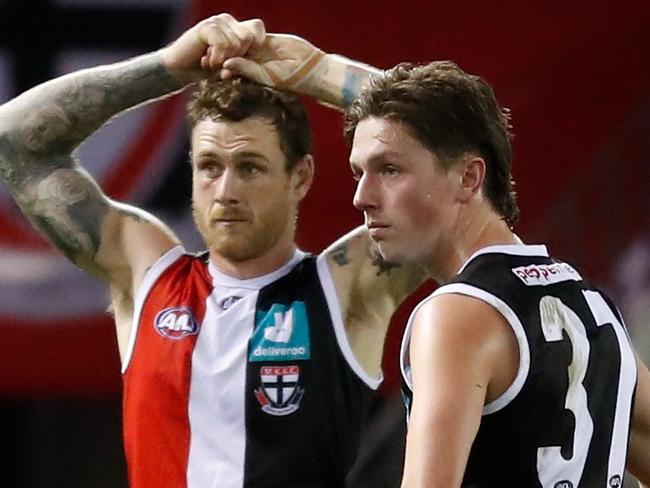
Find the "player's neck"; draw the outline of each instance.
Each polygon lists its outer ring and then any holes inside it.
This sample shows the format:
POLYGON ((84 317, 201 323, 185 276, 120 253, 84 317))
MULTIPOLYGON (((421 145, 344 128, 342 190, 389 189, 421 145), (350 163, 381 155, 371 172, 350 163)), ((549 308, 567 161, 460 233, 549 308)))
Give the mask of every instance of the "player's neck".
POLYGON ((466 261, 477 251, 487 246, 521 244, 523 242, 512 231, 501 217, 491 210, 487 210, 467 220, 459 222, 459 226, 453 231, 451 239, 444 243, 438 251, 438 256, 434 256, 431 261, 431 265, 426 268, 433 279, 441 283, 451 280, 466 261))
POLYGON ((211 250, 210 253, 210 259, 214 266, 220 271, 234 278, 242 280, 262 276, 271 273, 280 268, 292 258, 296 250, 296 244, 292 241, 287 242, 281 242, 261 255, 256 257, 244 260, 235 260, 211 250))

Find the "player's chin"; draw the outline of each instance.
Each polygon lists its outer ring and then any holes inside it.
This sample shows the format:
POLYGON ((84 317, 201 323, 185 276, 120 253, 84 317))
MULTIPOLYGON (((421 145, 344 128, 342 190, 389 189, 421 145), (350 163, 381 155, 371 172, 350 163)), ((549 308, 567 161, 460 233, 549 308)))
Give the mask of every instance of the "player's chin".
POLYGON ((231 261, 240 262, 257 258, 263 255, 267 249, 264 242, 260 242, 259 240, 250 238, 250 236, 245 234, 234 236, 225 236, 221 234, 209 244, 210 249, 215 253, 231 261))
POLYGON ((247 259, 250 253, 246 246, 243 246, 231 239, 219 239, 212 242, 210 247, 213 252, 230 260, 239 261, 247 259))
POLYGON ((380 254, 384 261, 399 264, 403 259, 403 253, 398 250, 394 244, 392 245, 387 241, 383 240, 375 241, 380 254))

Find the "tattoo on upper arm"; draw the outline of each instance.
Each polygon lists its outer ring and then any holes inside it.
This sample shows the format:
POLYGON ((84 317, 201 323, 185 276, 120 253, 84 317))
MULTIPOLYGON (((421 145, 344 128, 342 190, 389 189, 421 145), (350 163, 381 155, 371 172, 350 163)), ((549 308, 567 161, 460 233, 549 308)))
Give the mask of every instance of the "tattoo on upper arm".
POLYGON ((348 251, 348 242, 344 242, 328 253, 332 256, 332 258, 339 266, 343 266, 349 264, 348 251))
POLYGON ((400 268, 401 266, 399 264, 386 261, 381 255, 381 253, 377 250, 372 250, 373 259, 372 264, 378 268, 377 271, 376 276, 379 276, 385 273, 390 275, 391 270, 395 268, 400 268))
POLYGON ((158 54, 151 54, 120 63, 80 71, 39 85, 0 107, 0 175, 21 207, 37 227, 67 256, 78 264, 90 265, 100 246, 102 224, 111 207, 110 203, 88 174, 75 165, 71 153, 78 145, 113 116, 127 109, 171 93, 181 88, 179 82, 166 71, 158 54))
POLYGON ((55 170, 46 177, 35 184, 35 191, 29 191, 31 196, 21 199, 21 205, 34 223, 56 247, 60 249, 67 257, 75 262, 92 260, 99 249, 101 242, 101 227, 105 217, 109 211, 109 203, 93 182, 85 175, 74 169, 68 168, 61 168, 55 170))
POLYGON ((120 204, 117 208, 118 212, 122 215, 138 223, 144 223, 149 222, 145 217, 138 213, 137 209, 120 204))

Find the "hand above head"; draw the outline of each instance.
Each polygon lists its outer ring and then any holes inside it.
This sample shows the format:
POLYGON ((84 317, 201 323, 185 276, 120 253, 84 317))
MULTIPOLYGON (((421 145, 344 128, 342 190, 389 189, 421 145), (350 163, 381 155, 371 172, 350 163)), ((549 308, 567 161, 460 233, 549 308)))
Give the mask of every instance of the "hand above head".
POLYGON ((263 22, 258 19, 252 19, 245 21, 239 21, 230 15, 224 13, 203 20, 185 32, 175 41, 160 50, 163 62, 168 71, 184 82, 189 83, 205 78, 220 70, 224 61, 229 58, 245 56, 249 51, 257 51, 261 48, 265 38, 265 30, 263 22))
POLYGON ((232 57, 224 61, 219 74, 223 80, 235 76, 242 76, 262 84, 276 88, 283 89, 310 96, 320 103, 337 108, 343 108, 351 103, 359 94, 361 89, 373 75, 381 72, 377 68, 334 54, 327 54, 304 39, 294 35, 278 34, 266 34, 264 41, 260 47, 252 46, 245 55, 232 57))
POLYGON ((272 87, 291 90, 300 92, 303 84, 318 70, 324 65, 325 53, 304 39, 294 35, 278 34, 266 34, 263 44, 258 48, 251 48, 246 56, 234 56, 224 62, 219 75, 224 79, 236 76, 243 76, 252 80, 272 87))

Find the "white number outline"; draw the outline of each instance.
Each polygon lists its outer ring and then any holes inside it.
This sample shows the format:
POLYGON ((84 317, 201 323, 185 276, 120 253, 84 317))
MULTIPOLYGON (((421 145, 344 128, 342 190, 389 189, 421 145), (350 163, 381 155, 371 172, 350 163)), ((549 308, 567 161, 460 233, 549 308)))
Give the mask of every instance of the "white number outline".
MULTIPOLYGON (((543 334, 547 342, 555 342, 563 340, 562 330, 566 332, 572 346, 572 361, 568 368, 569 382, 565 402, 565 408, 573 413, 576 422, 573 443, 573 457, 567 460, 561 455, 561 446, 539 447, 537 455, 538 479, 544 488, 553 488, 560 482, 569 482, 576 488, 579 484, 583 473, 589 446, 593 433, 593 421, 587 407, 587 393, 583 384, 589 364, 590 345, 586 335, 586 327, 578 315, 558 298, 551 296, 543 296, 540 301, 540 321, 543 334)), ((630 381, 629 369, 634 367, 634 357, 623 325, 609 307, 600 293, 593 291, 583 291, 584 297, 597 326, 612 325, 617 338, 621 362, 619 378, 617 408, 614 418, 614 427, 609 459, 608 478, 622 474, 625 460, 626 429, 620 425, 630 419, 631 398, 636 380, 630 381)))

